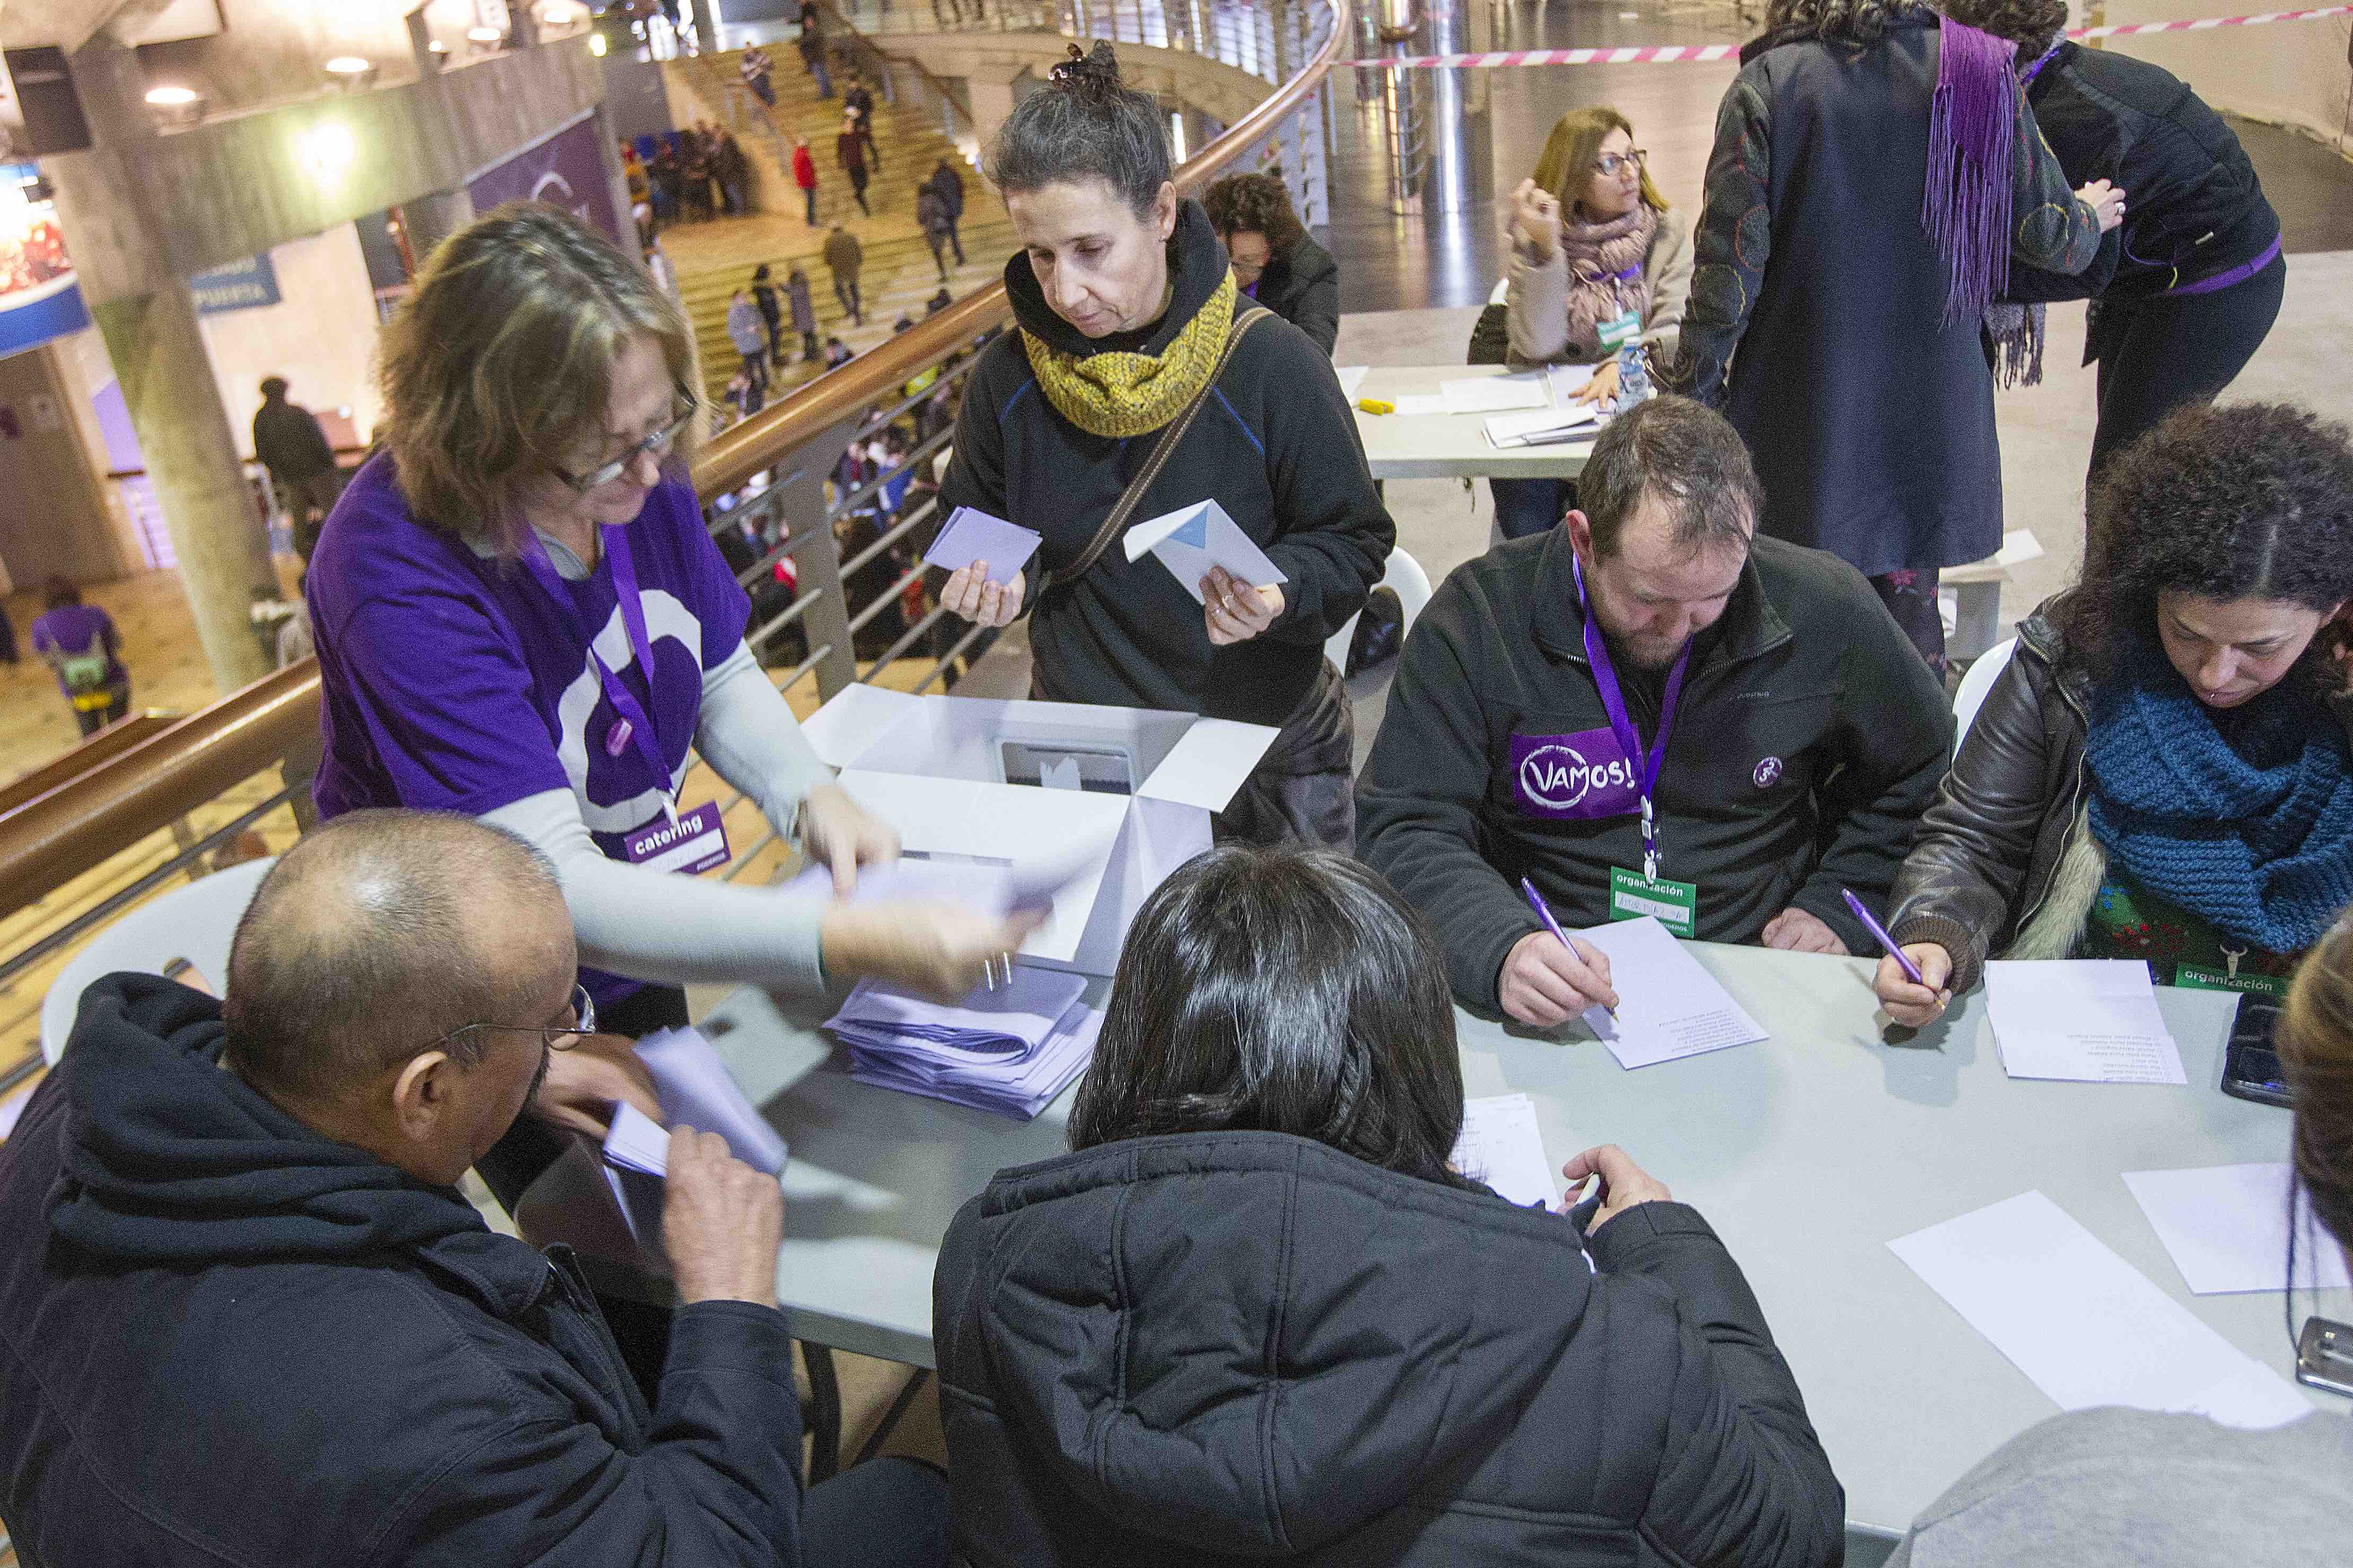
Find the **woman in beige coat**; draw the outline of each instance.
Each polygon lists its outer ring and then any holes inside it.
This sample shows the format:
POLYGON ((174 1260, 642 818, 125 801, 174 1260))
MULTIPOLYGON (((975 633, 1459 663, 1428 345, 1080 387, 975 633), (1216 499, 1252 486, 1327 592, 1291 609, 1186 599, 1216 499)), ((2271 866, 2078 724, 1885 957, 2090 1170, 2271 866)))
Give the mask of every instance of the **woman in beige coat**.
MULTIPOLYGON (((1690 224, 1669 206, 1650 179, 1630 122, 1612 108, 1573 110, 1556 122, 1533 177, 1523 181, 1512 197, 1506 296, 1509 363, 1520 368, 1549 364, 1595 364, 1597 368, 1580 398, 1588 402, 1613 397, 1619 389, 1618 353, 1629 343, 1639 343, 1657 366, 1673 362, 1690 287, 1694 257, 1690 224)), ((1509 539, 1548 530, 1576 503, 1571 479, 1491 479, 1499 530, 1509 539)))

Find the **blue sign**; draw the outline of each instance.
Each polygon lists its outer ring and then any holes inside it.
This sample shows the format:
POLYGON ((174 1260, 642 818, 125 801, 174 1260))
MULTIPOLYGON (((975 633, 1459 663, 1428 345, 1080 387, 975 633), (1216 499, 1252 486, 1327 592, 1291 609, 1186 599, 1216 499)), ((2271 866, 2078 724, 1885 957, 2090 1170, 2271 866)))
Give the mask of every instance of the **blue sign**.
POLYGON ((11 353, 84 328, 90 323, 46 191, 33 164, 0 164, 0 180, 26 193, 0 225, 0 354, 11 353))
POLYGON ((266 252, 245 260, 231 263, 196 274, 189 281, 198 312, 206 315, 280 303, 281 298, 272 262, 266 252))

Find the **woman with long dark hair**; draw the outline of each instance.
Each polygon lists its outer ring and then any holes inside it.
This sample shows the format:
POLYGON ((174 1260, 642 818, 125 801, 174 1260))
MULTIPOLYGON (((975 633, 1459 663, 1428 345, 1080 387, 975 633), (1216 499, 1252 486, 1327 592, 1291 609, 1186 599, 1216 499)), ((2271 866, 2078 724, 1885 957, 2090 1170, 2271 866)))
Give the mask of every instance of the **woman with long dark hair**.
POLYGON ((967 506, 1039 531, 1043 542, 1018 578, 994 584, 980 561, 947 577, 940 602, 964 619, 999 627, 1029 610, 1036 692, 1051 700, 1189 711, 1281 729, 1282 732, 1216 824, 1221 837, 1350 847, 1354 835, 1352 718, 1344 689, 1322 647, 1363 605, 1394 544, 1395 528, 1372 483, 1352 416, 1327 355, 1303 331, 1240 294, 1228 256, 1200 204, 1177 198, 1163 114, 1151 98, 1122 86, 1110 46, 1101 43, 1018 104, 997 135, 987 166, 1022 246, 1004 272, 1018 326, 986 349, 965 388, 942 507, 967 506), (1282 574, 1281 583, 1245 583, 1221 567, 1183 583, 1155 555, 1130 562, 1117 537, 1127 526, 1214 500, 1282 574))
POLYGON ((1985 958, 2143 958, 2161 983, 2274 989, 2353 895, 2353 698, 2348 698, 2344 607, 2353 596, 2353 450, 2347 429, 2289 406, 2183 408, 2109 463, 2094 487, 2080 582, 2020 626, 2018 649, 1981 707, 1894 887, 1889 927, 1927 984, 1913 985, 1892 958, 1882 960, 1875 986, 1892 1018, 1917 1026, 1978 979, 1985 958))
POLYGON ((2072 194, 2010 70, 2011 45, 1905 0, 1773 0, 1768 31, 1742 49, 1743 69, 1721 104, 1679 364, 1668 383, 1722 410, 1750 446, 1767 500, 1761 533, 1831 552, 1863 572, 1933 668, 1943 669, 1943 634, 1936 590, 1940 569, 1991 556, 2002 540, 2002 508, 1991 374, 1979 340, 1983 314, 2005 286, 2011 258, 2066 274, 2083 271, 2122 212, 2122 194, 2100 181, 2072 194))
POLYGON ((935 1322, 958 1560, 976 1565, 1263 1562, 1425 1565, 1672 1562, 1790 1567, 1837 1562, 1843 1546, 1841 1494, 1741 1271, 1704 1221, 1613 1146, 1584 1152, 1564 1169, 1577 1186, 1599 1173, 1606 1187, 1592 1215, 1514 1207, 1449 1164, 1464 1112, 1449 986, 1432 931, 1377 874, 1328 852, 1227 847, 1193 860, 1154 892, 1128 933, 1093 1060, 1071 1116, 1071 1155, 1001 1173, 949 1226, 934 1279, 935 1322))

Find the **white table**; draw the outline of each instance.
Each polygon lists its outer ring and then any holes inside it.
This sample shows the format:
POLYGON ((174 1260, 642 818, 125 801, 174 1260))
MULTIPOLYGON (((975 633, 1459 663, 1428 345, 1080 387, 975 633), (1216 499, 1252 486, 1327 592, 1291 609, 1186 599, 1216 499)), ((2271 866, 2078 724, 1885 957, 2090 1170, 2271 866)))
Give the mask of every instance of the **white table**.
MULTIPOLYGON (((1377 479, 1449 478, 1569 478, 1581 471, 1592 449, 1591 440, 1506 450, 1493 447, 1482 433, 1486 414, 1442 415, 1370 415, 1358 408, 1354 413, 1372 476, 1377 479)), ((1355 397, 1395 402, 1402 395, 1438 394, 1445 381, 1510 374, 1508 367, 1494 365, 1370 367, 1355 397)))
MULTIPOLYGON (((2190 1083, 2180 1089, 2011 1081, 2002 1072, 1985 1026, 1981 991, 1907 1046, 1883 1045, 1873 1026, 1868 962, 1694 943, 1693 951, 1772 1034, 1771 1040, 1627 1073, 1599 1046, 1520 1036, 1458 1014, 1467 1094, 1528 1093, 1535 1102, 1553 1164, 1598 1142, 1618 1142, 1718 1228, 1744 1268, 1793 1368, 1860 1529, 1898 1531, 1967 1468, 2056 1407, 1885 1247, 1886 1240, 2036 1187, 2243 1351, 2293 1376, 2279 1295, 2191 1297, 2122 1181, 2120 1172, 2286 1158, 2289 1114, 2223 1096, 2215 1086, 2233 999, 2219 994, 2159 989, 2190 1083)), ((913 1364, 932 1365, 930 1288, 936 1247, 956 1208, 1001 1168, 1062 1153, 1070 1093, 1030 1124, 855 1084, 806 1016, 791 1017, 762 992, 733 992, 701 1026, 792 1146, 779 1291, 801 1338, 913 1364)), ((2348 1316, 2348 1291, 2298 1295, 2296 1311, 2348 1316)), ((2316 1406, 2344 1412, 2345 1401, 2313 1393, 2316 1406)))

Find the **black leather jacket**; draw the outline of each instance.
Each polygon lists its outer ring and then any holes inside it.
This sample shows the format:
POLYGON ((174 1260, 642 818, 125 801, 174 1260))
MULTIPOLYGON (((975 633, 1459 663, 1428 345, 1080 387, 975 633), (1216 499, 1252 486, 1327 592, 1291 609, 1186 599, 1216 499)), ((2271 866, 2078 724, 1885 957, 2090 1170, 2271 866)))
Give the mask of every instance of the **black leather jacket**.
POLYGON ((1894 883, 1889 930, 1899 943, 1936 942, 1952 956, 1951 989, 1957 994, 1977 983, 1988 954, 2007 945, 2046 898, 2083 802, 2089 681, 2080 670, 2063 669, 2060 632, 2046 616, 2050 603, 2019 626, 2016 654, 1989 691, 1894 883))

